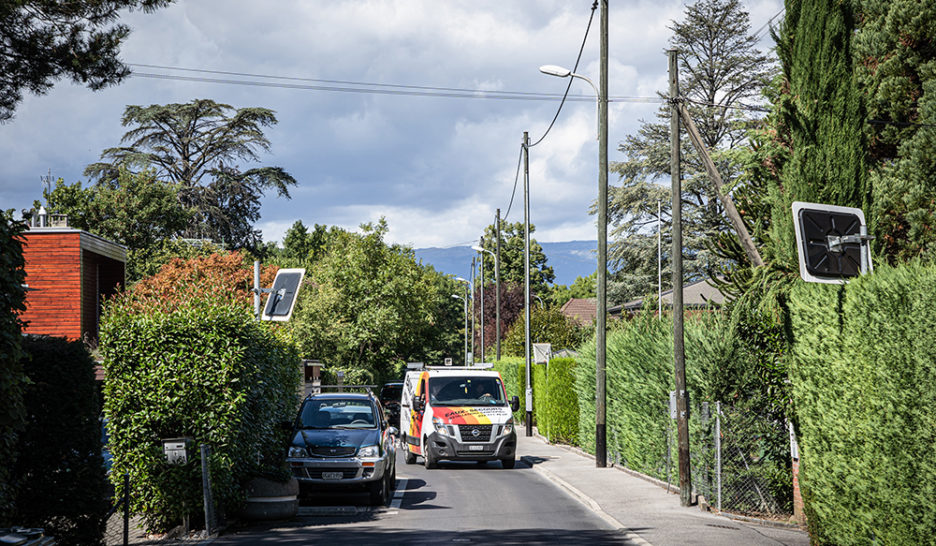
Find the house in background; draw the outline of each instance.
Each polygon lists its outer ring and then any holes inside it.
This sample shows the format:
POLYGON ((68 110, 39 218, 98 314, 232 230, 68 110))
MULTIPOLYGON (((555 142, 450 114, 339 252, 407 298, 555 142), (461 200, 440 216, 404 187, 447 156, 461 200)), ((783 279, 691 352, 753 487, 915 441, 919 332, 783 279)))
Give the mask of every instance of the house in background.
MULTIPOLYGON (((726 300, 726 296, 710 283, 707 279, 683 285, 683 306, 685 310, 698 310, 713 306, 721 306, 726 300)), ((612 316, 631 315, 638 313, 643 307, 644 299, 636 299, 621 305, 611 307, 607 310, 612 316)), ((672 289, 662 292, 662 308, 671 309, 673 304, 672 289)), ((657 298, 653 298, 652 305, 652 309, 656 309, 658 304, 657 298)))
POLYGON ((116 293, 125 281, 126 247, 84 231, 67 227, 67 217, 60 215, 46 216, 44 209, 40 209, 39 214, 32 217, 30 228, 22 235, 27 289, 26 296, 26 310, 20 317, 25 323, 24 333, 64 337, 70 340, 97 340, 101 310, 102 298, 116 293))
POLYGON ((597 313, 597 298, 572 298, 560 307, 560 312, 577 323, 582 326, 589 326, 594 323, 597 313))

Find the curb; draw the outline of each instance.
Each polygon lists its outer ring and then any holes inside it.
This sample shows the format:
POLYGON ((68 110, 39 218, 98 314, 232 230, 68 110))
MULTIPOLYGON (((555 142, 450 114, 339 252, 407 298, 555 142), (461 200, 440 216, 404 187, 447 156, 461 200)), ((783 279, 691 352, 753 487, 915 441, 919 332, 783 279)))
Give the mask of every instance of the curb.
POLYGON ((635 533, 612 516, 603 510, 597 502, 586 494, 555 474, 545 469, 540 465, 534 464, 532 459, 528 456, 522 456, 521 459, 528 464, 535 471, 560 486, 571 494, 574 498, 587 507, 604 521, 614 527, 623 531, 624 538, 631 542, 640 546, 651 546, 653 545, 635 533))

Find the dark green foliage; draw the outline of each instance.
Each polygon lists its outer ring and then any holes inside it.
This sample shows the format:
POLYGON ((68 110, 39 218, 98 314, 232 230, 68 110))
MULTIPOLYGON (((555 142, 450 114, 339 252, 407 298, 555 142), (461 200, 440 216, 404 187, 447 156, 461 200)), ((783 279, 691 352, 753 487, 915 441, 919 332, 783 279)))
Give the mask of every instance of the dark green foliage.
POLYGON ((153 171, 133 173, 121 168, 116 179, 104 184, 82 188, 80 182, 69 185, 59 178, 51 192, 43 192, 51 212, 68 215, 69 226, 87 231, 126 246, 128 251, 126 279, 131 283, 155 272, 151 264, 168 244, 170 239, 182 233, 192 214, 178 202, 179 184, 157 180, 153 171))
POLYGON ((120 45, 130 32, 126 25, 111 25, 118 16, 118 10, 141 9, 148 12, 169 4, 171 0, 86 0, 63 2, 22 0, 0 2, 0 32, 4 45, 0 56, 0 122, 11 119, 24 90, 37 94, 45 94, 59 78, 66 77, 95 91, 117 83, 129 74, 129 70, 118 58, 120 45))
POLYGON ((547 364, 532 364, 531 370, 533 390, 533 398, 534 424, 538 427, 539 434, 548 437, 549 427, 549 422, 547 416, 547 409, 549 404, 547 398, 547 364))
POLYGON ((794 341, 791 374, 802 458, 801 477, 812 539, 817 544, 929 544, 936 533, 936 510, 932 501, 936 494, 936 415, 930 410, 936 402, 936 313, 936 295, 932 290, 936 275, 934 267, 913 264, 899 268, 878 267, 873 274, 840 286, 799 284, 793 291, 790 303, 794 341))
POLYGON ((936 256, 936 232, 932 219, 936 193, 932 181, 936 176, 936 48, 936 3, 913 0, 862 0, 857 3, 860 13, 853 44, 858 83, 867 101, 867 130, 873 187, 872 232, 878 235, 875 245, 884 259, 893 264, 905 261, 915 256, 924 256, 931 262, 936 256))
POLYGON ((17 446, 20 455, 13 467, 17 482, 14 520, 20 525, 43 528, 61 545, 85 545, 99 543, 103 538, 106 514, 109 508, 107 484, 101 453, 102 435, 100 416, 101 406, 94 371, 95 363, 81 342, 47 337, 26 337, 22 343, 27 355, 24 366, 29 382, 24 398, 28 425, 21 434, 17 446))
POLYGON ((280 167, 258 167, 242 170, 236 165, 237 161, 258 162, 261 153, 270 151, 270 143, 263 130, 278 123, 273 111, 265 108, 251 107, 238 109, 209 99, 197 99, 185 104, 151 105, 146 107, 134 105, 127 106, 122 119, 123 126, 133 126, 122 138, 123 146, 104 150, 100 156, 107 161, 91 164, 85 170, 85 174, 101 183, 109 183, 117 178, 121 168, 136 171, 146 168, 155 168, 164 179, 179 186, 179 202, 193 213, 184 234, 190 238, 210 238, 231 248, 256 250, 260 242, 260 233, 252 227, 259 218, 260 201, 266 191, 275 190, 279 196, 289 198, 288 188, 296 184, 295 179, 280 167))
POLYGON ((526 381, 525 360, 521 357, 506 357, 494 363, 493 369, 500 373, 507 391, 508 399, 518 395, 520 403, 520 407, 518 411, 514 413, 514 421, 518 426, 523 420, 525 416, 525 389, 526 381))
POLYGON ((786 133, 791 153, 778 182, 771 187, 773 255, 778 264, 794 270, 797 263, 791 205, 794 200, 857 207, 870 212, 871 191, 868 179, 867 148, 864 132, 865 110, 861 93, 856 83, 851 45, 855 24, 852 2, 828 2, 824 0, 806 0, 789 4, 777 48, 788 88, 780 98, 780 123, 786 133))
POLYGON ((22 324, 18 316, 25 308, 25 291, 22 284, 26 283, 21 235, 25 228, 23 223, 13 221, 11 213, 0 211, 0 401, 0 460, 5 461, 0 466, 0 524, 11 523, 8 519, 12 505, 14 491, 12 482, 13 476, 11 472, 16 456, 17 433, 23 428, 25 416, 22 398, 25 378, 21 361, 24 355, 21 345, 22 324))
POLYGON ((547 436, 550 442, 577 445, 579 424, 579 401, 574 376, 575 358, 553 358, 548 365, 548 374, 545 395, 546 402, 545 419, 548 425, 547 436))
MULTIPOLYGON (((215 498, 227 509, 234 509, 242 495, 239 484, 264 461, 275 468, 283 455, 283 443, 276 424, 294 418, 300 375, 298 354, 283 330, 272 330, 267 324, 256 322, 246 307, 205 296, 188 298, 164 311, 152 303, 141 312, 131 294, 108 304, 101 329, 101 348, 106 368, 105 405, 114 460, 113 477, 130 472, 132 512, 143 515, 149 530, 165 530, 182 517, 184 509, 195 518, 203 512, 198 444, 207 443, 214 449, 210 462, 215 498), (186 465, 168 465, 162 452, 161 438, 192 437, 195 454, 186 465)), ((115 479, 118 494, 122 494, 121 480, 115 479)))
MULTIPOLYGON (((562 314, 559 308, 554 307, 543 309, 535 306, 531 312, 530 325, 530 331, 531 343, 551 343, 553 351, 575 348, 581 343, 586 330, 580 326, 576 322, 562 314)), ((523 356, 525 348, 525 326, 522 312, 516 319, 502 342, 502 354, 512 356, 523 356)))

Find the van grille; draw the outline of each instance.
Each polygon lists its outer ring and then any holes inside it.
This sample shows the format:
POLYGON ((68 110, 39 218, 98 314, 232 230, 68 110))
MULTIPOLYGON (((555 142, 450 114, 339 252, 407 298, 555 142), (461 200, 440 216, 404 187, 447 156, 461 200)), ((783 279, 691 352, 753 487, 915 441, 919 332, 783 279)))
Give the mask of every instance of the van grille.
POLYGON ((459 431, 463 442, 490 442, 493 425, 467 425, 463 424, 459 426, 459 431))

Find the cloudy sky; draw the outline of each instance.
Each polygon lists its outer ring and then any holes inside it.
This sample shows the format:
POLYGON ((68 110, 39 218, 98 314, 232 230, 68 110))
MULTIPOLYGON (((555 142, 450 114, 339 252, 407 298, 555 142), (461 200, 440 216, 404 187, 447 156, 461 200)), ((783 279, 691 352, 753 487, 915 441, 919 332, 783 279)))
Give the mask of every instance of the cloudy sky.
MULTIPOLYGON (((507 214, 524 130, 534 143, 543 135, 559 104, 558 100, 516 100, 441 96, 432 89, 418 95, 360 92, 365 89, 414 91, 413 86, 499 92, 562 94, 568 80, 542 75, 537 67, 551 63, 572 68, 588 22, 592 0, 281 0, 274 2, 239 0, 179 0, 173 6, 151 14, 131 13, 122 18, 134 30, 122 50, 122 57, 138 74, 116 87, 97 92, 62 81, 45 96, 27 96, 11 122, 0 126, 0 209, 28 209, 41 194, 40 177, 50 174, 67 182, 84 181, 81 171, 107 147, 116 146, 126 129, 119 122, 125 106, 176 103, 205 97, 237 107, 258 106, 274 109, 280 123, 266 132, 273 146, 260 164, 282 166, 299 181, 290 201, 271 197, 264 200, 260 225, 266 240, 279 240, 295 220, 351 228, 386 216, 390 227, 389 240, 422 248, 471 244, 493 220, 496 208, 507 214), (259 82, 263 85, 225 83, 206 79, 259 82), (148 74, 203 80, 159 79, 141 75, 148 74), (194 70, 248 74, 253 76, 198 72, 194 70), (313 79, 374 84, 326 83, 313 79)), ((583 100, 566 104, 554 128, 530 153, 531 217, 540 241, 595 240, 595 223, 586 210, 597 194, 596 110, 591 87, 576 79, 570 95, 583 100)), ((621 98, 610 105, 610 160, 620 159, 615 145, 656 112, 655 93, 666 89, 668 25, 682 15, 686 2, 670 0, 612 0, 609 12, 610 43, 609 96, 621 98)), ((784 0, 743 0, 756 32, 782 9, 784 0)), ((578 72, 598 80, 598 15, 596 11, 578 72)), ((522 221, 522 179, 508 221, 522 221)), ((770 48, 769 32, 763 31, 763 48, 770 48)))

